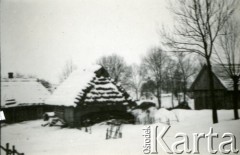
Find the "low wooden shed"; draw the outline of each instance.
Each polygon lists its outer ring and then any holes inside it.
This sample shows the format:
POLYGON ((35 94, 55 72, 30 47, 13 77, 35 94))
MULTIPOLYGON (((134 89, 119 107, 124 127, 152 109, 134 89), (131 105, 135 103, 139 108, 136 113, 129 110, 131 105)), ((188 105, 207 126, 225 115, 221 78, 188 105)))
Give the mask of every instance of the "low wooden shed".
POLYGON ((46 102, 46 104, 54 106, 54 110, 56 115, 60 118, 64 120, 68 125, 73 126, 83 126, 89 123, 94 123, 110 119, 114 119, 134 120, 133 116, 126 111, 133 106, 135 105, 131 98, 126 91, 122 88, 120 84, 115 83, 113 79, 110 78, 108 72, 101 66, 97 65, 84 69, 79 69, 75 71, 58 87, 50 98, 46 102))
POLYGON ((44 105, 46 98, 50 96, 50 93, 41 83, 37 82, 37 79, 23 78, 15 78, 11 75, 10 78, 2 78, 1 81, 1 110, 3 110, 6 120, 4 120, 8 123, 11 123, 30 120, 42 118, 43 113, 47 110, 45 106, 44 105))
MULTIPOLYGON (((233 83, 231 79, 226 77, 227 76, 222 76, 223 74, 222 75, 223 70, 221 70, 222 68, 218 66, 214 66, 213 69, 214 89, 215 95, 215 99, 217 106, 218 109, 233 109, 233 100, 232 102, 233 96, 233 83)), ((209 79, 207 70, 207 66, 203 66, 190 88, 190 91, 193 92, 193 96, 196 110, 201 109, 210 109, 212 108, 210 91, 209 86, 209 79)), ((240 109, 240 96, 238 99, 238 106, 240 109)), ((239 97, 240 95, 240 90, 239 92, 239 97)))

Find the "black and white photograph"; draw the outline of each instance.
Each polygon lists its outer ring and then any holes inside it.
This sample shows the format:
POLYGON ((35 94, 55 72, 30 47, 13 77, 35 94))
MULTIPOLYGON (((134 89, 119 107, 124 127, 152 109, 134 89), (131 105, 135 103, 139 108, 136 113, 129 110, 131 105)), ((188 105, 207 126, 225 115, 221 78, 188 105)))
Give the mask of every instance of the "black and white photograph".
POLYGON ((182 155, 197 154, 205 155, 214 154, 240 154, 240 6, 240 0, 0 0, 0 68, 1 72, 0 105, 0 155, 143 155, 148 154, 171 155, 184 154, 182 155))

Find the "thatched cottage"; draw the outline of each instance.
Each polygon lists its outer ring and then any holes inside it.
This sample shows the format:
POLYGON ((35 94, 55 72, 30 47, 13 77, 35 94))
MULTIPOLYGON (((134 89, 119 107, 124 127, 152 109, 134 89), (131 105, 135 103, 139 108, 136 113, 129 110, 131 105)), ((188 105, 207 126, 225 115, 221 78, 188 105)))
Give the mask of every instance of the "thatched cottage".
MULTIPOLYGON (((217 106, 218 109, 232 109, 233 107, 233 100, 232 102, 233 94, 233 83, 231 79, 225 76, 223 76, 223 72, 222 68, 218 66, 214 66, 213 68, 214 88, 215 95, 215 99, 217 106)), ((210 109, 212 108, 210 94, 209 83, 209 79, 207 70, 207 66, 203 66, 201 70, 193 83, 190 88, 190 91, 193 92, 193 96, 195 104, 195 109, 210 109)), ((240 98, 238 98, 238 106, 240 109, 240 98)), ((239 97, 240 95, 240 90, 239 92, 239 97)))
POLYGON ((41 118, 45 110, 46 110, 44 106, 45 100, 50 96, 50 92, 39 82, 35 79, 29 78, 15 78, 13 77, 13 73, 9 73, 9 77, 7 78, 2 78, 1 81, 1 110, 3 110, 6 120, 8 123, 24 121, 29 120, 37 119, 41 118))
POLYGON ((119 119, 123 119, 128 120, 133 119, 131 114, 127 112, 127 109, 131 107, 134 103, 131 98, 128 94, 121 86, 121 85, 116 83, 110 78, 108 73, 102 66, 96 65, 89 68, 83 69, 79 69, 70 74, 70 76, 60 85, 58 87, 50 98, 46 102, 46 104, 55 106, 54 110, 56 115, 60 118, 64 120, 68 125, 73 126, 82 126, 88 123, 94 123, 113 118, 119 119))

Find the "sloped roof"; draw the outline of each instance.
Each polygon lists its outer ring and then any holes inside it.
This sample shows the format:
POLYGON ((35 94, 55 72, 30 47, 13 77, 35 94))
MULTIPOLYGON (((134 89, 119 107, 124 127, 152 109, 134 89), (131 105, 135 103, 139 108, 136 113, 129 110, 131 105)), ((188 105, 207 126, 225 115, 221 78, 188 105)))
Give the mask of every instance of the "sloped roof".
MULTIPOLYGON (((213 71, 218 78, 225 87, 227 90, 232 91, 233 91, 234 87, 233 89, 233 81, 229 76, 226 71, 223 67, 224 66, 218 65, 214 65, 213 67, 213 71)), ((240 80, 239 78, 239 83, 238 88, 240 91, 240 80)))
POLYGON ((56 89, 52 95, 46 102, 46 104, 54 105, 73 106, 77 106, 78 104, 97 103, 105 103, 124 102, 128 100, 125 98, 130 96, 126 96, 126 93, 120 85, 115 83, 108 75, 102 76, 100 75, 102 74, 97 75, 97 72, 104 70, 106 73, 106 70, 102 68, 104 67, 97 65, 95 65, 88 68, 83 69, 79 69, 70 74, 70 76, 56 89))
MULTIPOLYGON (((214 84, 216 88, 214 89, 221 89, 223 88, 229 91, 233 91, 233 82, 231 78, 227 75, 222 67, 218 65, 215 65, 212 67, 214 79, 214 84)), ((207 66, 205 64, 197 76, 195 80, 192 84, 190 88, 190 90, 194 90, 200 80, 204 80, 207 84, 208 80, 203 78, 208 75, 206 75, 207 70, 207 66)), ((238 85, 239 87, 240 90, 240 85, 238 85)))
POLYGON ((84 103, 101 102, 109 103, 124 102, 125 100, 122 90, 119 90, 120 84, 119 86, 113 83, 113 81, 111 78, 107 78, 102 76, 98 77, 94 77, 90 84, 92 86, 90 86, 91 88, 89 92, 85 92, 87 93, 84 99, 84 94, 80 93, 78 95, 79 98, 75 98, 79 101, 76 101, 76 103, 80 102, 84 103))
POLYGON ((37 82, 37 79, 17 78, 10 79, 6 78, 2 79, 1 80, 1 107, 11 107, 22 106, 37 105, 44 104, 45 100, 50 96, 50 93, 41 83, 37 82))

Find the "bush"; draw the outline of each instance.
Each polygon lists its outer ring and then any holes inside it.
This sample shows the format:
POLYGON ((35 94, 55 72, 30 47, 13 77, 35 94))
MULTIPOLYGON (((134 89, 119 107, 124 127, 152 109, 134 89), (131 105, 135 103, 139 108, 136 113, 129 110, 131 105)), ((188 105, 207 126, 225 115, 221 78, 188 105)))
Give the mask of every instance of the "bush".
POLYGON ((156 107, 155 103, 149 101, 145 101, 143 102, 134 109, 140 109, 144 111, 147 110, 152 107, 156 107))
POLYGON ((182 102, 177 106, 173 108, 168 108, 168 110, 179 109, 187 109, 187 110, 191 109, 188 104, 188 102, 183 102, 185 101, 182 102))

